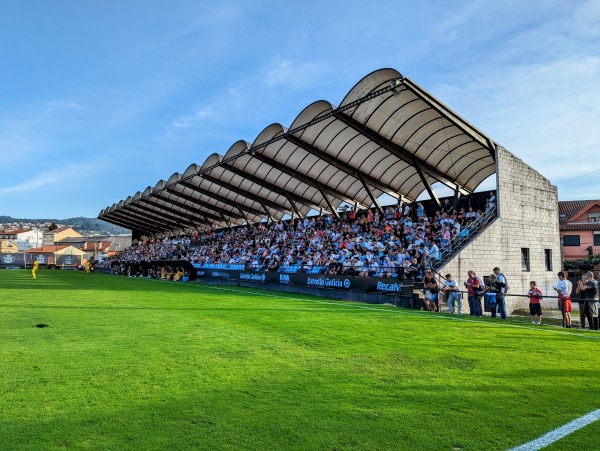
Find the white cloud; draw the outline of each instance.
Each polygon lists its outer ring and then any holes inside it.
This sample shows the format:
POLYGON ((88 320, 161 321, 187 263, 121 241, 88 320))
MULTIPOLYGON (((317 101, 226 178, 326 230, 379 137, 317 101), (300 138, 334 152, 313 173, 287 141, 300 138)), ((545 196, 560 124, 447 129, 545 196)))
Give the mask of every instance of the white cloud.
MULTIPOLYGON (((585 25, 591 25, 589 26, 597 25, 600 21, 600 3, 596 0, 589 0, 582 3, 579 7, 574 10, 573 16, 575 21, 586 30, 588 29, 585 25)), ((589 29, 590 31, 600 31, 594 27, 589 29)))
POLYGON ((326 71, 324 64, 310 61, 304 62, 297 61, 276 56, 269 64, 265 71, 264 78, 265 84, 270 87, 279 87, 302 88, 312 85, 323 76, 326 71))
POLYGON ((292 95, 282 96, 282 91, 286 88, 297 90, 312 88, 321 81, 326 73, 325 65, 314 62, 298 62, 276 56, 264 67, 245 73, 240 72, 237 76, 212 93, 210 97, 202 99, 202 105, 192 107, 190 112, 176 116, 165 127, 163 133, 158 135, 157 140, 161 146, 186 143, 191 136, 205 142, 209 136, 213 138, 217 132, 223 140, 232 139, 216 152, 225 153, 229 145, 240 139, 253 140, 256 136, 244 136, 244 131, 238 126, 258 123, 253 133, 259 133, 266 126, 277 119, 279 105, 294 109, 296 114, 313 99, 309 97, 294 106, 289 101, 292 95))
POLYGON ((66 176, 65 171, 57 170, 53 170, 38 175, 32 179, 22 181, 22 182, 15 185, 0 188, 0 195, 3 195, 19 193, 30 192, 44 187, 62 182, 66 176))
POLYGON ((597 137, 600 120, 600 59, 597 49, 600 43, 590 36, 599 36, 595 25, 599 16, 599 2, 579 3, 568 15, 516 31, 489 58, 473 65, 450 80, 428 89, 482 131, 522 159, 559 186, 559 198, 578 198, 596 192, 595 198, 600 197, 600 177, 589 176, 573 182, 563 182, 599 168, 597 137))
POLYGON ((209 119, 215 116, 215 112, 212 106, 204 106, 197 109, 191 114, 181 116, 177 118, 171 123, 171 127, 175 129, 186 129, 197 125, 204 120, 209 119))

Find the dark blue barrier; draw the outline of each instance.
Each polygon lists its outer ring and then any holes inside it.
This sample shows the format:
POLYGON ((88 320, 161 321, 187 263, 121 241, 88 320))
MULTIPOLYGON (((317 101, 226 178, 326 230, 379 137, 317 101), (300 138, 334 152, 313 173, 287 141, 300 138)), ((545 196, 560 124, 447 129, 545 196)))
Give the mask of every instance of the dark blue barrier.
POLYGON ((348 290, 371 292, 394 293, 412 297, 413 287, 412 280, 401 281, 397 279, 389 278, 358 277, 354 276, 296 273, 286 273, 263 271, 246 271, 227 269, 207 269, 199 268, 196 273, 197 278, 224 279, 238 281, 255 282, 269 284, 293 285, 327 289, 348 290))
POLYGON ((144 277, 148 276, 148 270, 162 267, 183 268, 190 281, 197 280, 205 280, 210 283, 221 283, 225 285, 249 286, 255 284, 259 284, 265 288, 278 291, 288 291, 371 303, 381 303, 388 302, 398 306, 413 307, 413 283, 411 279, 400 280, 394 278, 361 277, 355 276, 299 273, 289 273, 269 271, 256 271, 226 268, 227 266, 207 268, 185 261, 163 260, 164 261, 124 262, 112 262, 112 272, 119 272, 118 268, 122 266, 122 274, 135 274, 144 277))

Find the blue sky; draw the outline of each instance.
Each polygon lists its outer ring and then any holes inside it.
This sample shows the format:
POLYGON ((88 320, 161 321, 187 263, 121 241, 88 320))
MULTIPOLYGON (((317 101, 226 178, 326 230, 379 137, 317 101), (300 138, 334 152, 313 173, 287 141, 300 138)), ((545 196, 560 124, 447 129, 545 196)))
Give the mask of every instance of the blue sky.
POLYGON ((213 152, 224 154, 239 138, 252 142, 265 126, 275 122, 289 126, 306 105, 324 98, 336 106, 359 79, 378 68, 391 67, 408 76, 481 130, 557 184, 560 199, 600 199, 600 1, 430 1, 426 2, 380 1, 154 1, 0 1, 0 155, 3 167, 0 183, 0 215, 34 218, 94 217, 104 208, 196 163, 201 164, 213 152))

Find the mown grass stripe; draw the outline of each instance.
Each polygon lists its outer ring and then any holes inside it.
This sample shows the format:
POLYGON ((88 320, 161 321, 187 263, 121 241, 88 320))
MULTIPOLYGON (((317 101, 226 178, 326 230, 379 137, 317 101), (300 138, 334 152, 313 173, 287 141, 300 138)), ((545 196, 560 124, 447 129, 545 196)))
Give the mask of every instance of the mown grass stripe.
POLYGON ((211 286, 208 287, 197 285, 204 288, 226 291, 242 293, 260 296, 285 299, 331 305, 375 311, 380 312, 418 316, 440 320, 448 320, 474 323, 489 326, 495 326, 515 328, 540 331, 578 337, 595 340, 600 340, 600 335, 591 331, 592 334, 581 334, 581 333, 558 330, 552 326, 538 326, 534 327, 503 322, 497 322, 491 323, 484 320, 473 320, 466 316, 462 316, 441 314, 434 314, 420 313, 420 311, 412 311, 405 309, 389 309, 382 307, 372 307, 361 305, 357 303, 348 303, 343 301, 333 302, 312 299, 293 297, 229 288, 211 286))

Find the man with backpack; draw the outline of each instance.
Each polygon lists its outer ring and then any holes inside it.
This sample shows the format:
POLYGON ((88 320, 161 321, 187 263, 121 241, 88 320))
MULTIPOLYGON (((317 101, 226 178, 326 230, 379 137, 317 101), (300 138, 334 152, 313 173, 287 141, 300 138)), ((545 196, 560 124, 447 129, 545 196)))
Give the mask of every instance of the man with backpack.
POLYGON ((589 271, 578 281, 577 292, 585 300, 583 305, 585 316, 586 317, 591 330, 599 330, 598 309, 598 282, 594 278, 593 272, 589 271))
POLYGON ((500 268, 496 267, 493 270, 493 272, 497 277, 496 283, 500 290, 496 295, 496 301, 497 307, 496 307, 501 319, 505 320, 507 316, 506 314, 505 295, 508 291, 509 288, 506 277, 501 273, 500 268))

